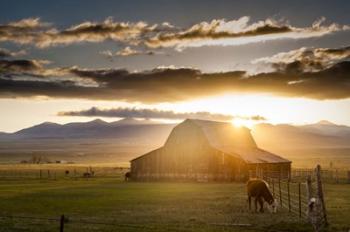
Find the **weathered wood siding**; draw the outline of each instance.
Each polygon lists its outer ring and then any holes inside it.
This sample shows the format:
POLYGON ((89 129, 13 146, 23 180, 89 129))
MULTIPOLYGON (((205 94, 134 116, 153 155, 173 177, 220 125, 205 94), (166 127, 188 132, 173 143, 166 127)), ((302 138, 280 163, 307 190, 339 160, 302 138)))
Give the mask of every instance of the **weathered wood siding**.
POLYGON ((185 180, 187 179, 200 181, 221 180, 229 181, 244 178, 247 174, 247 166, 240 158, 236 158, 231 155, 225 154, 211 147, 202 131, 196 126, 191 123, 184 123, 174 128, 164 146, 136 159, 131 162, 131 172, 133 180, 163 180, 170 179, 185 180))
POLYGON ((256 177, 261 178, 269 177, 272 178, 289 179, 291 176, 291 163, 263 163, 261 164, 250 164, 248 165, 249 173, 249 177, 254 178, 256 177))

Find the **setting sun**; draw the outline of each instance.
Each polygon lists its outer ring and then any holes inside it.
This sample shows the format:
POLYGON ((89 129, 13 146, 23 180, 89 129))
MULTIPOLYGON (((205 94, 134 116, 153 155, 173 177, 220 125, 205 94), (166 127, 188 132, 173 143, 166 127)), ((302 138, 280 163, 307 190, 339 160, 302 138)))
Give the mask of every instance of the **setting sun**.
POLYGON ((244 119, 238 118, 234 119, 230 122, 236 127, 246 127, 250 129, 252 129, 252 127, 253 127, 255 123, 251 120, 244 119))

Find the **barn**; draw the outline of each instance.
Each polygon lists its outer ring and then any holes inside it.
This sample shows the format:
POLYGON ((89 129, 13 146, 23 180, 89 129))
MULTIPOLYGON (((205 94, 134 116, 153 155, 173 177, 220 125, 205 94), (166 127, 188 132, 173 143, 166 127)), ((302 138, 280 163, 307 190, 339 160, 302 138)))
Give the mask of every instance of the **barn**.
POLYGON ((283 178, 289 178, 291 169, 291 161, 259 148, 256 144, 248 128, 242 127, 234 127, 231 123, 192 119, 187 119, 173 128, 164 146, 131 160, 131 179, 139 181, 162 180, 184 180, 207 181, 236 181, 245 180, 249 178, 268 174, 283 178))

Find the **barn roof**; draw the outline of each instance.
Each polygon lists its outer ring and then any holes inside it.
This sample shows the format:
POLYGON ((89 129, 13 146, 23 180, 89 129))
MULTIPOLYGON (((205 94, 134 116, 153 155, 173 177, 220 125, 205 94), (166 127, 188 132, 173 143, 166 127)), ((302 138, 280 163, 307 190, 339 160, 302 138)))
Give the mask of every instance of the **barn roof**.
POLYGON ((257 146, 251 134, 249 129, 245 127, 234 127, 231 123, 203 120, 192 119, 188 119, 184 122, 191 122, 200 127, 204 133, 210 144, 214 148, 225 153, 238 157, 239 157, 248 163, 289 163, 290 161, 272 153, 259 148, 257 146))
MULTIPOLYGON (((210 145, 212 147, 217 150, 230 155, 241 158, 243 160, 248 163, 254 164, 259 163, 289 163, 292 162, 272 153, 259 148, 257 146, 251 134, 249 129, 245 127, 235 127, 230 123, 204 120, 192 119, 186 119, 183 123, 192 123, 197 126, 202 130, 210 145)), ((165 147, 161 147, 157 149, 131 160, 132 161, 136 160, 142 157, 153 154, 154 152, 162 150, 165 147)))
POLYGON ((243 149, 245 148, 225 147, 214 147, 224 153, 232 155, 237 157, 237 156, 244 160, 245 162, 253 164, 260 163, 289 163, 292 162, 282 157, 272 153, 259 148, 258 147, 254 148, 249 148, 243 149))
POLYGON ((142 158, 146 156, 151 155, 156 152, 161 151, 163 149, 163 145, 162 147, 158 148, 146 153, 146 154, 139 156, 131 160, 132 161, 134 161, 138 159, 142 158))
POLYGON ((230 123, 226 122, 222 122, 203 120, 192 119, 188 119, 184 122, 192 122, 201 128, 209 142, 213 147, 231 146, 238 147, 257 147, 255 142, 253 138, 250 133, 249 129, 245 127, 235 127, 230 123))

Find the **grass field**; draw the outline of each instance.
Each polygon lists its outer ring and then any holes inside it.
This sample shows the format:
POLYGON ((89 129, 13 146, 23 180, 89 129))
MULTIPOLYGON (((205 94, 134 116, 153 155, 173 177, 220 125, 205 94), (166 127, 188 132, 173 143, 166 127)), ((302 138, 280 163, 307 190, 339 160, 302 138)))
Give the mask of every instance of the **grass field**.
MULTIPOLYGON (((311 231, 310 225, 300 221, 298 217, 285 211, 273 215, 268 213, 260 214, 248 212, 246 208, 245 185, 240 183, 125 183, 120 179, 111 177, 86 179, 30 180, 0 180, 0 203, 1 215, 11 215, 58 219, 60 214, 64 214, 71 220, 66 224, 65 231, 277 231, 311 231), (251 226, 232 226, 232 224, 251 224, 251 226), (88 224, 84 222, 93 222, 101 224, 88 224)), ((350 185, 326 185, 327 204, 331 226, 329 231, 349 231, 350 223, 348 219, 350 215, 350 185)), ((58 231, 59 221, 52 221, 31 219, 1 218, 0 223, 0 231, 58 231)))

